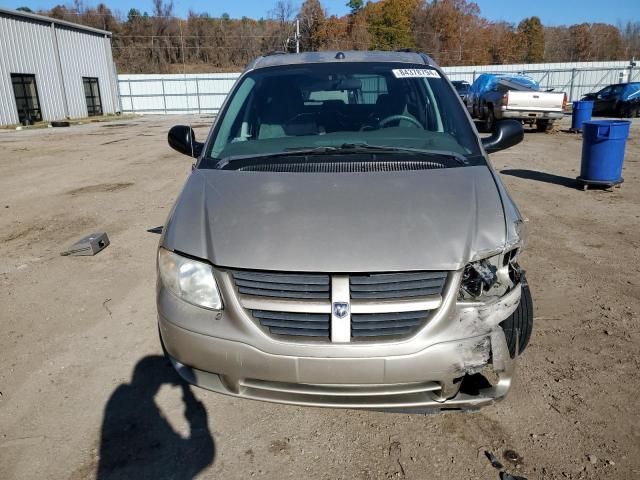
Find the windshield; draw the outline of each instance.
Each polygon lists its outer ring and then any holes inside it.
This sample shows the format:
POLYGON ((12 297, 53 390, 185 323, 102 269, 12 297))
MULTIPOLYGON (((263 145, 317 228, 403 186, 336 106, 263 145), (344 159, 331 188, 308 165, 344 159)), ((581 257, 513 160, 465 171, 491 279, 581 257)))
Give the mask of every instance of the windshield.
POLYGON ((304 149, 339 148, 350 145, 413 149, 464 157, 469 165, 484 164, 476 135, 454 91, 436 70, 420 65, 385 63, 327 63, 265 68, 249 72, 241 79, 216 124, 209 150, 200 164, 199 168, 214 168, 228 158, 260 155, 269 161, 267 154, 304 149))
POLYGON ((625 100, 640 99, 640 83, 631 83, 626 86, 622 99, 625 100))
POLYGON ((468 92, 470 88, 470 84, 468 82, 462 81, 453 81, 452 84, 453 84, 455 89, 460 93, 466 93, 468 92))

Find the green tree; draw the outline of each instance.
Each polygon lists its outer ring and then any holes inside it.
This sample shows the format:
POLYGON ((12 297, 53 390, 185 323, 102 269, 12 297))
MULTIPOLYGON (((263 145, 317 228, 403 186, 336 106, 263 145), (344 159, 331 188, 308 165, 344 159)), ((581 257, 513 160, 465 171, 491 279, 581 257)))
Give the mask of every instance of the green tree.
POLYGON ((364 0, 349 0, 346 6, 350 8, 352 14, 355 14, 359 12, 363 9, 364 5, 364 0))
POLYGON ((127 16, 127 21, 128 23, 132 23, 142 16, 139 10, 135 8, 131 8, 128 13, 127 16))
POLYGON ((518 32, 522 40, 524 51, 522 60, 527 63, 538 63, 544 61, 544 49, 545 45, 544 36, 544 28, 539 17, 535 16, 522 20, 518 26, 518 32))
POLYGON ((391 50, 403 48, 410 48, 415 46, 413 30, 413 19, 417 11, 419 4, 419 0, 381 0, 377 2, 368 2, 364 10, 366 14, 369 26, 369 31, 371 35, 372 49, 391 50))
POLYGON ((28 13, 33 13, 33 12, 30 8, 25 6, 21 6, 16 9, 18 11, 20 11, 28 13))

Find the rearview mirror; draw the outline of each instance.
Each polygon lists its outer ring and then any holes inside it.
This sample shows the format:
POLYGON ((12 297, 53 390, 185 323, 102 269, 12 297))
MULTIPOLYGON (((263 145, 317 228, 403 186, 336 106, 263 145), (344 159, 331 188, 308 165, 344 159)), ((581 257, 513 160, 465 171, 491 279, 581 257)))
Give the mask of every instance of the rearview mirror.
POLYGON ((489 137, 482 138, 481 141, 486 152, 490 154, 513 146, 521 142, 524 137, 524 130, 522 124, 516 120, 501 120, 496 122, 493 132, 489 137))
POLYGON ((334 83, 333 89, 340 91, 345 90, 357 90, 362 88, 362 81, 359 79, 350 78, 348 79, 341 79, 334 83))
POLYGON ((174 150, 191 157, 198 158, 205 144, 196 141, 194 131, 190 126, 178 125, 171 128, 168 134, 168 143, 174 150))

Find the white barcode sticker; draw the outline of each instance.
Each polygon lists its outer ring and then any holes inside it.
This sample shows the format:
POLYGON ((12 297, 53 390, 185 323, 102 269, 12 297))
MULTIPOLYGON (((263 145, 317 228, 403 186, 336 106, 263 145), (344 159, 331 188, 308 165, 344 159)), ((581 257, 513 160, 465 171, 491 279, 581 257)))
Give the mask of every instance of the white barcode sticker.
POLYGON ((436 70, 430 69, 392 69, 392 72, 396 78, 441 78, 440 74, 436 70))

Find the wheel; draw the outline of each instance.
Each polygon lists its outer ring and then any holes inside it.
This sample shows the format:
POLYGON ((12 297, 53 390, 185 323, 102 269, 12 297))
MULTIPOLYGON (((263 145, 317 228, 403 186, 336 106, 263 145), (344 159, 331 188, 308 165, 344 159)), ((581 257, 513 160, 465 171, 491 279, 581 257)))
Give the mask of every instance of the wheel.
POLYGON ((633 107, 629 106, 627 106, 622 109, 622 115, 620 115, 624 118, 633 118, 635 115, 636 117, 633 107))
POLYGON ((484 126, 486 132, 491 133, 492 133, 495 126, 495 114, 492 106, 489 105, 487 108, 488 108, 487 115, 484 126))
POLYGON ((524 274, 521 278, 522 292, 520 302, 517 308, 510 317, 499 324, 503 328, 511 357, 514 358, 516 353, 516 339, 519 338, 518 354, 521 354, 526 348, 529 342, 533 327, 533 304, 530 290, 524 274))
POLYGON ((551 130, 553 125, 553 123, 548 120, 539 120, 537 121, 536 122, 536 128, 538 132, 547 132, 551 130))

